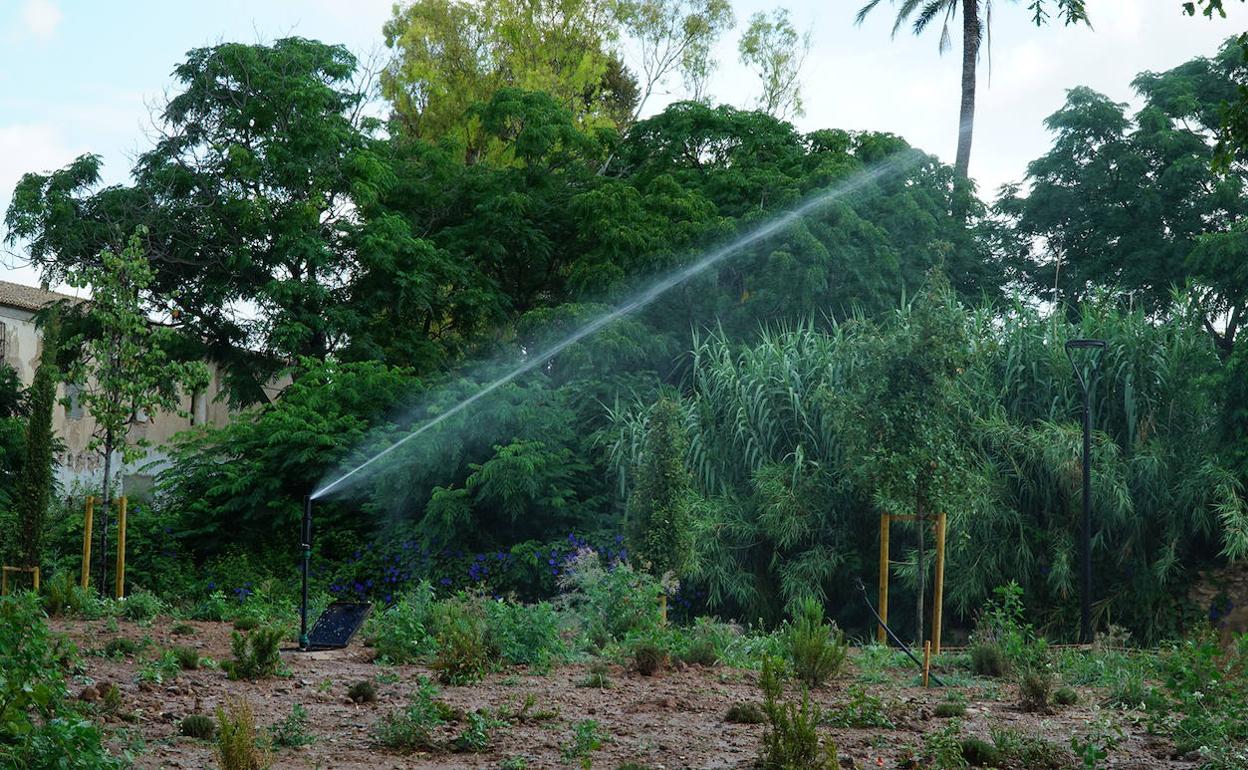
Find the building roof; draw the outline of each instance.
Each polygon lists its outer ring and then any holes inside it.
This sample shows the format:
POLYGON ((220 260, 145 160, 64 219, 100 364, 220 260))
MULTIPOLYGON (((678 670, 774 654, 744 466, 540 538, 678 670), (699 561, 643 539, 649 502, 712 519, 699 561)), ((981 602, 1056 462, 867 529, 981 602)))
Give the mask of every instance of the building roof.
POLYGON ((5 306, 33 312, 37 311, 50 304, 62 300, 67 300, 71 302, 79 302, 79 298, 35 287, 0 280, 0 306, 5 306))

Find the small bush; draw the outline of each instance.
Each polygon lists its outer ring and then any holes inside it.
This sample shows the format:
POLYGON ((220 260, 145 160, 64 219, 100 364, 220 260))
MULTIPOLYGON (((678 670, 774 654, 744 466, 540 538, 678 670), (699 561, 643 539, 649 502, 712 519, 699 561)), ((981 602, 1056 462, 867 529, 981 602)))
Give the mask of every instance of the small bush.
POLYGON ((960 721, 955 719, 949 722, 945 728, 927 733, 923 739, 923 754, 929 762, 928 766, 937 770, 959 770, 968 766, 969 762, 965 758, 962 752, 961 737, 962 726, 960 721))
POLYGON ((763 709, 757 702, 735 703, 729 708, 725 716, 725 722, 740 724, 763 724, 766 720, 766 715, 763 709))
POLYGON ((201 661, 201 657, 198 651, 192 648, 183 646, 176 646, 170 649, 179 666, 183 670, 195 670, 199 668, 201 661))
POLYGON ((570 740, 561 745, 561 757, 565 763, 580 760, 582 768, 592 767, 591 754, 601 748, 603 740, 598 721, 590 719, 579 721, 574 727, 573 734, 570 740))
POLYGON ((760 681, 763 697, 763 709, 766 719, 759 765, 764 770, 838 770, 836 744, 830 739, 820 740, 817 729, 820 719, 820 709, 810 701, 808 690, 803 689, 800 705, 781 701, 783 691, 779 672, 780 666, 776 661, 769 659, 764 662, 760 681))
POLYGON ((373 729, 374 737, 378 743, 389 749, 406 752, 421 750, 436 750, 442 748, 435 732, 453 717, 453 709, 438 698, 437 688, 427 678, 421 678, 418 689, 407 708, 400 712, 393 712, 384 716, 373 729))
POLYGON ((823 606, 811 597, 799 602, 794 617, 785 630, 784 637, 785 648, 797 678, 808 687, 818 687, 841 672, 847 658, 848 646, 842 633, 832 624, 825 624, 823 606))
POLYGON ((652 676, 668 666, 670 661, 667 651, 658 644, 650 641, 641 641, 634 645, 631 653, 633 669, 644 676, 652 676))
POLYGON ((247 634, 243 634, 237 631, 232 632, 231 646, 233 657, 233 661, 226 661, 221 665, 231 680, 256 680, 266 678, 277 673, 281 664, 279 646, 284 634, 279 627, 261 627, 247 634))
POLYGON ((422 581, 414 590, 406 594, 385 610, 370 617, 364 632, 365 642, 375 648, 379 660, 384 663, 395 665, 417 662, 432 654, 436 650, 435 638, 432 631, 435 600, 433 588, 428 581, 422 581))
POLYGON ((179 725, 179 731, 181 735, 200 740, 210 740, 216 735, 216 722, 206 714, 191 714, 182 719, 179 725))
POLYGON ((1024 671, 1019 682, 1020 695, 1022 708, 1027 711, 1046 711, 1052 698, 1053 684, 1052 673, 1046 668, 1032 668, 1024 671))
POLYGON ((490 669, 496 653, 489 643, 487 624, 479 603, 467 597, 460 597, 439 604, 437 643, 438 650, 432 665, 442 684, 460 685, 477 681, 490 669))
POLYGON ((1055 703, 1062 706, 1070 706, 1079 703, 1079 696, 1076 690, 1070 687, 1064 686, 1055 690, 1053 698, 1055 703))
POLYGON ((849 697, 847 702, 839 707, 825 712, 823 721, 831 726, 861 728, 892 729, 896 726, 885 712, 884 703, 880 697, 867 693, 863 686, 855 684, 848 687, 847 692, 849 697))
POLYGON ((1009 727, 992 728, 992 738, 1002 765, 1016 766, 1030 770, 1063 770, 1075 766, 1075 758, 1069 750, 1062 746, 1039 736, 1009 727))
POLYGON ((961 702, 947 701, 936 704, 934 709, 934 713, 937 718, 946 719, 965 716, 966 711, 966 704, 961 702))
POLYGON ((108 657, 114 658, 127 657, 132 657, 140 651, 142 645, 131 639, 122 637, 118 637, 108 641, 103 649, 104 654, 108 657))
POLYGON ((491 731, 499 727, 505 727, 507 723, 491 715, 483 709, 466 715, 467 723, 466 729, 452 740, 452 748, 458 752, 480 753, 488 750, 492 744, 491 731))
POLYGON ((234 620, 233 625, 234 629, 240 631, 251 631, 257 629, 261 624, 260 619, 254 616, 243 616, 234 620))
POLYGON ((728 624, 722 623, 706 617, 699 617, 688 631, 685 644, 679 652, 679 658, 684 662, 708 667, 716 665, 720 662, 723 651, 727 649, 740 634, 738 629, 728 624))
POLYGON ((122 613, 124 617, 132 621, 143 623, 149 622, 166 609, 165 605, 156 595, 148 591, 142 590, 135 592, 125 599, 122 605, 122 613))
POLYGON ((349 687, 348 692, 348 698, 354 703, 358 704, 373 703, 377 701, 377 693, 376 686, 370 680, 362 680, 356 682, 349 687))
POLYGON ((548 670, 553 663, 564 658, 567 653, 566 645, 560 635, 559 615, 551 604, 544 602, 528 605, 511 602, 492 602, 487 605, 487 615, 491 642, 503 659, 512 664, 531 666, 540 670, 548 670))
POLYGON ((197 634, 197 631, 195 627, 186 623, 180 623, 173 626, 171 633, 176 636, 193 636, 197 634))
POLYGON ((90 589, 84 589, 70 572, 63 570, 58 572, 43 585, 43 608, 50 616, 71 615, 86 619, 94 619, 102 616, 105 610, 105 603, 90 589))
POLYGON ((254 716, 251 705, 245 698, 230 700, 225 707, 218 707, 216 711, 217 723, 217 755, 221 770, 267 770, 271 762, 267 749, 261 746, 258 740, 254 716))
POLYGON ((967 737, 962 739, 960 747, 962 757, 971 767, 994 767, 1000 763, 1000 753, 994 745, 982 739, 974 737, 967 737))
POLYGON ((977 675, 987 677, 1002 677, 1006 671, 1006 662, 1004 653, 1000 645, 994 642, 976 642, 971 648, 972 671, 977 675))
POLYGON ((301 704, 296 703, 292 707, 291 713, 268 729, 274 746, 283 747, 297 747, 311 744, 316 739, 308 731, 308 718, 306 710, 301 704))
POLYGON ((601 647, 611 641, 622 639, 631 634, 649 633, 660 626, 659 599, 664 590, 658 579, 623 564, 607 570, 601 558, 593 551, 583 551, 565 570, 559 581, 559 587, 565 591, 561 599, 583 623, 585 635, 594 646, 601 647))

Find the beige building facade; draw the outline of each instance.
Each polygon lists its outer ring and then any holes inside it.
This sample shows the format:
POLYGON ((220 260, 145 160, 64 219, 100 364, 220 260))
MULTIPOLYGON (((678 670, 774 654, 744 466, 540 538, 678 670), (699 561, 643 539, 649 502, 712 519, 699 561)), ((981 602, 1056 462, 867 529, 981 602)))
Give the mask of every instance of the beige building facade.
MULTIPOLYGON (((130 432, 131 442, 144 438, 151 444, 144 459, 128 464, 121 472, 122 483, 132 493, 140 493, 150 486, 153 475, 167 459, 163 448, 177 434, 199 424, 225 425, 234 415, 220 396, 222 383, 219 370, 209 364, 210 382, 204 390, 183 395, 180 411, 185 414, 165 413, 138 417, 130 432)), ((42 352, 42 336, 34 320, 38 311, 49 304, 64 300, 79 302, 77 298, 24 285, 0 281, 0 364, 13 367, 25 387, 31 383, 42 352)), ((93 419, 74 400, 74 388, 62 384, 58 392, 61 402, 54 408, 53 429, 65 446, 58 459, 58 478, 64 494, 73 494, 100 481, 104 458, 89 447, 95 427, 93 419)), ((113 468, 120 467, 120 456, 114 456, 113 468)))

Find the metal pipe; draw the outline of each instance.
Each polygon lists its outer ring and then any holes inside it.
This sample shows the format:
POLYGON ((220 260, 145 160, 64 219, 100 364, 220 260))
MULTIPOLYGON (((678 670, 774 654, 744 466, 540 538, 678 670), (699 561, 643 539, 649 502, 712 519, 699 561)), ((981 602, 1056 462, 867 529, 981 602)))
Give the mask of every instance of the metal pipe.
MULTIPOLYGON (((922 662, 892 630, 883 620, 872 605, 866 592, 865 587, 861 578, 855 578, 856 584, 863 597, 864 602, 871 613, 885 630, 888 636, 906 655, 922 669, 924 667, 922 662)), ((942 687, 946 684, 935 674, 931 674, 930 679, 942 687)))
POLYGON ((310 646, 308 631, 308 588, 309 566, 311 555, 312 529, 312 497, 306 497, 301 531, 302 565, 302 594, 300 610, 300 629, 299 646, 301 650, 307 651, 310 646))
POLYGON ((1092 367, 1094 372, 1099 362, 1099 358, 1106 346, 1106 341, 1093 339, 1076 339, 1065 342, 1065 350, 1077 377, 1082 393, 1082 428, 1083 432, 1082 461, 1081 577, 1081 607, 1080 642, 1088 645, 1095 639, 1091 616, 1092 572, 1091 472, 1091 424, 1089 384, 1082 371, 1075 363, 1072 351, 1076 349, 1090 349, 1095 351, 1092 367))

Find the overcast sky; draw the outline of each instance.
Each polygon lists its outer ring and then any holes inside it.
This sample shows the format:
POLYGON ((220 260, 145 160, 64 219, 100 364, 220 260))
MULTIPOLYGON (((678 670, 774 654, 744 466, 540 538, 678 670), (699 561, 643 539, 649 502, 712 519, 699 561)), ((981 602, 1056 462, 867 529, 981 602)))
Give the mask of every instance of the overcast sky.
MULTIPOLYGON (((25 171, 51 171, 87 151, 103 156, 107 182, 124 182, 131 160, 149 145, 150 106, 159 104, 171 82, 170 73, 188 49, 224 41, 264 41, 291 34, 345 44, 360 56, 381 48, 380 28, 390 13, 391 0, 223 0, 188 2, 173 0, 0 0, 0 211, 6 209, 14 185, 25 171)), ((990 79, 986 61, 982 70, 971 171, 987 198, 1003 183, 1023 178, 1026 164, 1046 150, 1050 141, 1041 121, 1061 106, 1067 88, 1087 84, 1119 101, 1132 101, 1130 82, 1138 72, 1166 70, 1195 56, 1211 55, 1224 39, 1248 28, 1248 8, 1231 7, 1228 21, 1184 17, 1178 0, 1087 0, 1094 28, 1032 27, 1023 1, 995 0, 990 79)), ((917 39, 906 32, 891 40, 892 10, 885 2, 861 28, 852 23, 861 0, 794 0, 788 4, 799 27, 810 31, 813 45, 802 76, 806 114, 795 121, 801 131, 828 127, 890 131, 951 163, 955 152, 960 70, 956 32, 954 52, 938 55, 938 28, 917 39)), ((752 1, 735 3, 738 26, 717 48, 721 66, 711 90, 719 101, 749 107, 756 94, 755 83, 736 61, 736 39, 749 15, 771 4, 752 1)), ((7 250, 0 262, 0 278, 35 284, 38 274, 7 250)))

